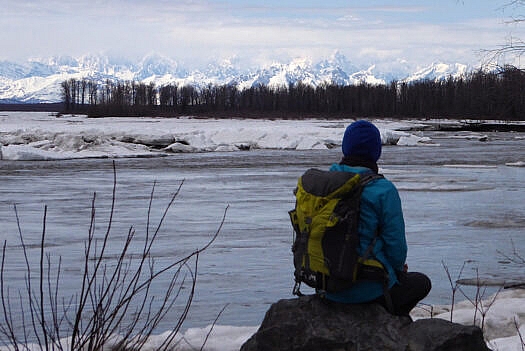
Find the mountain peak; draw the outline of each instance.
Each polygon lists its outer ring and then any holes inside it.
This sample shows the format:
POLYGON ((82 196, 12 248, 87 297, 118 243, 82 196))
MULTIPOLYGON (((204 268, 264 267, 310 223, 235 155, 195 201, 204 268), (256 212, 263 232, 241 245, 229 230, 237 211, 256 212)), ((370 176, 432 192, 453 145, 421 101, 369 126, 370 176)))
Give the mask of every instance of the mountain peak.
POLYGON ((211 84, 221 85, 234 84, 243 89, 259 85, 266 85, 276 87, 283 87, 300 82, 314 86, 327 83, 340 85, 359 84, 386 84, 393 80, 408 82, 424 79, 445 79, 449 76, 458 77, 466 74, 470 68, 464 64, 435 62, 428 66, 410 70, 409 64, 401 59, 388 66, 380 68, 374 64, 359 68, 353 64, 339 51, 335 51, 327 58, 314 63, 309 57, 297 57, 287 62, 276 61, 265 66, 250 70, 242 68, 239 59, 235 56, 210 64, 203 70, 186 70, 175 60, 153 52, 135 63, 125 59, 110 58, 103 55, 87 55, 77 58, 62 56, 29 60, 23 63, 0 61, 0 102, 60 102, 60 83, 71 78, 77 79, 88 78, 102 82, 106 80, 121 81, 135 80, 148 83, 152 82, 159 86, 167 84, 190 85, 201 87, 211 84))
POLYGON ((457 78, 466 75, 468 70, 468 66, 463 64, 457 63, 450 64, 450 63, 435 62, 428 66, 420 69, 414 73, 403 80, 405 82, 409 82, 421 80, 441 80, 449 78, 447 77, 457 78))

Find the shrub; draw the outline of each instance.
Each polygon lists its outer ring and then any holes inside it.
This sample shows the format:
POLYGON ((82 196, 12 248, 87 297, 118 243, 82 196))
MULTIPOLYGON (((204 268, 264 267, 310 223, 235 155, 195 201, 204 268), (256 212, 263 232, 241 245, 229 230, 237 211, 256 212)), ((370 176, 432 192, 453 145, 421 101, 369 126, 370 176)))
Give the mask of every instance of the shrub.
POLYGON ((25 289, 20 289, 13 294, 6 278, 7 242, 4 241, 1 253, 0 280, 0 298, 2 314, 0 318, 0 343, 6 346, 8 350, 140 350, 172 309, 178 299, 183 299, 182 308, 170 331, 164 334, 163 342, 155 347, 159 350, 172 349, 176 344, 175 338, 187 316, 195 292, 199 255, 209 247, 218 236, 226 215, 227 207, 217 230, 204 246, 180 258, 175 257, 171 263, 158 267, 151 252, 152 247, 167 215, 183 185, 183 180, 162 213, 159 223, 150 229, 150 218, 155 190, 155 182, 152 188, 148 206, 146 232, 142 240, 131 226, 117 256, 108 255, 108 241, 112 233, 113 216, 115 211, 117 177, 115 163, 113 163, 113 191, 108 223, 101 235, 95 231, 96 193, 92 194, 91 219, 82 262, 81 284, 74 296, 61 296, 60 289, 64 282, 61 275, 64 265, 61 257, 54 261, 46 248, 47 233, 46 228, 47 205, 44 209, 42 229, 39 247, 39 257, 35 260, 29 257, 16 206, 14 206, 20 242, 25 264, 25 289), (160 295, 152 293, 154 284, 161 281, 169 286, 160 295), (20 306, 21 315, 15 314, 13 306, 20 306), (134 253, 132 247, 141 247, 134 253))

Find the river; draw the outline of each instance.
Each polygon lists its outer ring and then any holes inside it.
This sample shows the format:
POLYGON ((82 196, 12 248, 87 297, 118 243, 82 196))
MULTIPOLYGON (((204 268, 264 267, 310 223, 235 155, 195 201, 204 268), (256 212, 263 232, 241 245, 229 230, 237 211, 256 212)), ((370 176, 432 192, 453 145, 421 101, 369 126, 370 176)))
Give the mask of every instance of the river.
MULTIPOLYGON (((271 303, 292 296, 293 274, 291 251, 292 233, 287 213, 294 205, 293 191, 298 177, 308 167, 326 168, 340 157, 339 149, 326 150, 265 150, 180 154, 165 157, 116 159, 116 206, 110 238, 110 252, 118 252, 130 227, 136 230, 138 240, 144 238, 150 193, 156 181, 151 223, 157 223, 171 196, 183 181, 182 187, 161 229, 152 251, 156 264, 161 265, 188 254, 206 244, 217 230, 226 209, 226 219, 215 242, 199 256, 196 292, 185 327, 201 327, 212 323, 221 310, 225 308, 217 323, 224 325, 254 326, 259 324, 271 303)), ((525 279, 523 267, 512 263, 503 255, 512 255, 513 248, 525 255, 524 227, 525 223, 525 168, 507 165, 522 160, 525 140, 519 133, 487 133, 488 141, 465 137, 463 133, 419 132, 431 137, 435 145, 411 147, 384 146, 379 170, 398 186, 403 204, 409 248, 408 263, 410 269, 427 273, 432 278, 433 290, 424 302, 430 304, 450 303, 451 289, 444 267, 448 268, 455 279, 464 263, 461 278, 482 278, 497 282, 525 279)), ((73 296, 78 289, 85 242, 90 224, 91 203, 95 192, 97 234, 102 236, 108 221, 113 183, 112 159, 82 159, 51 161, 0 161, 0 238, 7 241, 5 280, 13 297, 25 289, 25 267, 18 232, 14 204, 17 210, 30 261, 38 257, 44 209, 47 205, 46 228, 46 249, 55 264, 62 257, 60 293, 65 297, 73 296)), ((160 329, 169 330, 180 310, 176 309, 160 329)), ((160 294, 166 289, 166 281, 153 286, 154 292, 160 294)), ((15 303, 13 313, 19 309, 15 303)))

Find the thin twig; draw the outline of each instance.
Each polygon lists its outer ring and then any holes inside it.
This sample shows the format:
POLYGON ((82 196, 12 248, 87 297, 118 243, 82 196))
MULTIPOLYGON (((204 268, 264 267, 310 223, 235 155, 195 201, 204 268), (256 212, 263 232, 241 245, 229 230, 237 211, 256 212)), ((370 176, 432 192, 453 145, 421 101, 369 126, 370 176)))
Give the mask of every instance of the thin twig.
POLYGON ((2 309, 4 313, 5 329, 2 325, 2 334, 5 334, 11 342, 15 348, 15 350, 18 350, 17 339, 14 332, 12 320, 8 317, 12 316, 8 307, 9 305, 9 298, 5 296, 4 277, 5 265, 5 261, 7 241, 5 240, 3 244, 2 251, 2 256, 0 270, 0 290, 2 306, 2 309))
POLYGON ((453 320, 453 316, 455 301, 455 296, 459 286, 458 281, 460 278, 466 264, 465 260, 462 265, 458 274, 457 278, 454 283, 447 265, 442 260, 442 264, 444 268, 448 278, 452 291, 451 302, 450 319, 451 323, 453 320))
POLYGON ((515 327, 517 331, 517 334, 519 338, 521 343, 521 347, 522 351, 525 351, 525 341, 522 335, 520 330, 520 326, 518 321, 518 317, 514 316, 514 319, 513 319, 515 327))
POLYGON ((31 325, 38 343, 42 348, 42 342, 40 338, 40 334, 36 328, 37 324, 36 321, 35 310, 33 302, 31 280, 32 282, 31 273, 31 268, 28 257, 27 252, 27 248, 23 239, 20 221, 16 204, 15 203, 14 209, 17 225, 19 237, 21 244, 23 252, 26 268, 27 277, 26 279, 29 308, 31 319, 31 325))
POLYGON ((40 315, 41 325, 44 342, 45 349, 49 350, 48 334, 46 330, 46 320, 44 308, 44 300, 45 302, 44 293, 44 261, 46 226, 47 210, 47 206, 44 206, 44 213, 42 223, 42 230, 40 248, 39 283, 39 289, 40 315))
POLYGON ((207 342, 209 337, 215 326, 218 320, 226 308, 229 304, 226 304, 221 310, 216 317, 211 326, 200 349, 200 351, 204 351, 203 350, 207 342))

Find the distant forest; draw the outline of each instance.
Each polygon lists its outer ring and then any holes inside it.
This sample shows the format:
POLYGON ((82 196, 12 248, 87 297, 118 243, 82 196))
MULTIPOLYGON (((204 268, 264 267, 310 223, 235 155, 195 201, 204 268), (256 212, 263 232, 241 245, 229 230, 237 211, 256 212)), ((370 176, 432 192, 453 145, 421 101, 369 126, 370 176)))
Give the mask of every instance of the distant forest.
POLYGON ((87 113, 90 117, 111 116, 177 116, 184 115, 262 117, 296 118, 305 117, 355 117, 452 118, 493 119, 513 121, 525 119, 525 72, 512 66, 506 66, 495 72, 475 71, 462 78, 451 77, 440 81, 424 80, 410 83, 394 81, 387 85, 373 85, 369 84, 351 85, 325 84, 315 87, 301 82, 284 87, 255 86, 248 89, 240 89, 235 85, 210 85, 204 88, 189 86, 166 85, 158 87, 153 83, 147 84, 133 81, 100 83, 89 79, 76 80, 72 79, 62 82, 61 89, 64 113, 87 113))

